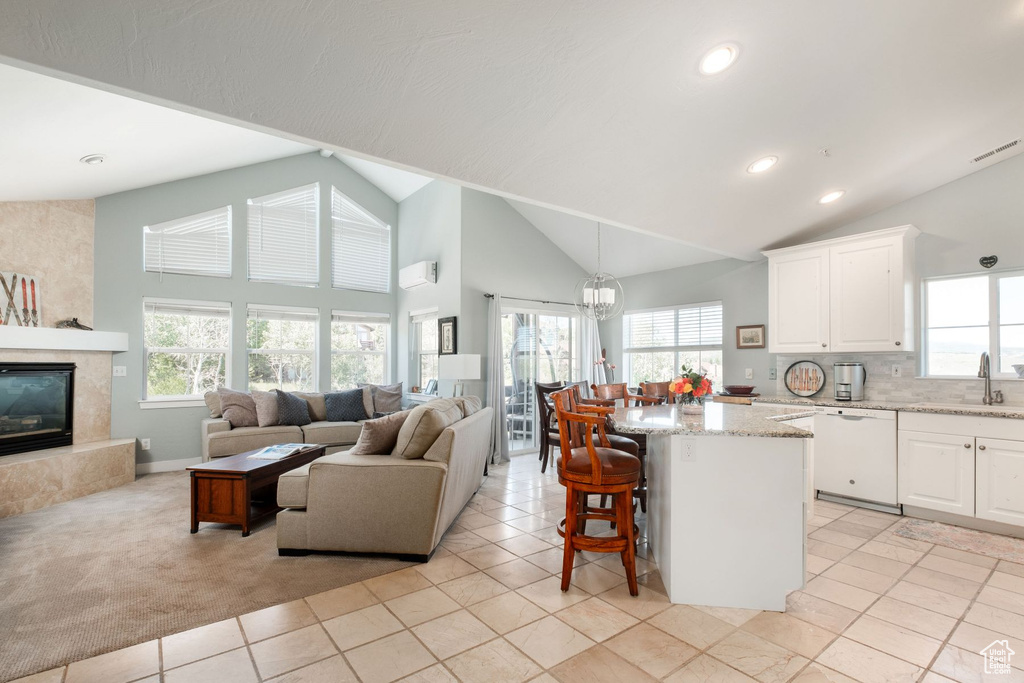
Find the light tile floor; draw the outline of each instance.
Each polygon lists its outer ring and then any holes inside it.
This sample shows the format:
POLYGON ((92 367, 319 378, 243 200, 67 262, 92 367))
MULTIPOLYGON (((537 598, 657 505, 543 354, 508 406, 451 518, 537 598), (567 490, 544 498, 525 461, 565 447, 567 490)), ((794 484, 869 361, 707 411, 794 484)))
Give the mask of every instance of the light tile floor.
POLYGON ((670 604, 645 546, 639 550, 640 597, 629 596, 618 555, 580 554, 569 593, 559 591, 560 540, 553 528, 562 513, 564 494, 552 472, 541 475, 536 457, 522 456, 495 468, 429 563, 79 662, 20 680, 24 683, 163 683, 301 683, 357 681, 384 683, 397 680, 429 682, 606 681, 741 681, 818 683, 926 681, 1024 681, 1024 566, 902 538, 891 533, 896 516, 818 501, 810 523, 807 585, 790 596, 786 614, 670 604), (1021 653, 1011 675, 983 676, 980 649, 1004 637, 1021 653))

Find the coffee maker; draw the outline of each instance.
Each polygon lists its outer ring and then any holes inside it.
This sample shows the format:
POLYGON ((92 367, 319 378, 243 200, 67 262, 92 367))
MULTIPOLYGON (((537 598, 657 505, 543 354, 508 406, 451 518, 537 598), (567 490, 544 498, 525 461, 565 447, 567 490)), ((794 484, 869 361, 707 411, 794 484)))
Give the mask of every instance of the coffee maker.
POLYGON ((834 378, 834 400, 839 401, 859 401, 864 399, 864 386, 866 379, 866 370, 862 362, 839 362, 833 364, 834 378))

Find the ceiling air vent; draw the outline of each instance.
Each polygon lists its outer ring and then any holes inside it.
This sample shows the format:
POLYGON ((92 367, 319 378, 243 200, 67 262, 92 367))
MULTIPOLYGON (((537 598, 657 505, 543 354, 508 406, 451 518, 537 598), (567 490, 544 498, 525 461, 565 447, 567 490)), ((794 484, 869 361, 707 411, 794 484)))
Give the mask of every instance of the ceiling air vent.
POLYGON ((1013 148, 1021 142, 1021 138, 1019 138, 1014 140, 984 153, 972 159, 971 163, 976 163, 984 160, 1013 148))

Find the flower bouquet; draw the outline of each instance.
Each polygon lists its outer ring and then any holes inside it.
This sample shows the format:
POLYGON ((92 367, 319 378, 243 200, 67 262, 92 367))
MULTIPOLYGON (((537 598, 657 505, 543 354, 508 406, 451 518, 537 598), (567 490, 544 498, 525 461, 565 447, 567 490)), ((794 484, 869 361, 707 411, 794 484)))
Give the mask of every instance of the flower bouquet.
POLYGON ((683 411, 687 413, 691 412, 696 413, 702 412, 702 404, 705 396, 709 395, 712 390, 712 382, 703 374, 683 364, 682 373, 669 383, 669 391, 675 402, 691 407, 683 411))

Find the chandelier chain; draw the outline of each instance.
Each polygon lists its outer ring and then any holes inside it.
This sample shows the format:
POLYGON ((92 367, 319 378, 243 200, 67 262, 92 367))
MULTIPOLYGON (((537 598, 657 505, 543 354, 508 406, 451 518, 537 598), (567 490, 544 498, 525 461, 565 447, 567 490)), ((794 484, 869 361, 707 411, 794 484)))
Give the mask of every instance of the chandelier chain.
POLYGON ((603 272, 601 268, 601 225, 602 224, 598 223, 597 230, 597 272, 599 273, 603 272))

